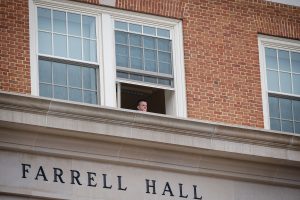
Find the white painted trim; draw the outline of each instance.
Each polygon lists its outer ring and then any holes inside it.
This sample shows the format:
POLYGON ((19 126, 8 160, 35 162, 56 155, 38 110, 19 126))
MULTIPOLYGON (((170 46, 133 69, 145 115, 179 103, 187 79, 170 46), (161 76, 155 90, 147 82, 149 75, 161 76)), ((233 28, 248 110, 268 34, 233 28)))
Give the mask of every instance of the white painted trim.
POLYGON ((261 43, 264 47, 268 47, 279 48, 284 50, 300 52, 300 40, 294 40, 282 38, 278 38, 276 37, 263 35, 259 34, 258 37, 261 42, 261 43))
POLYGON ((266 129, 270 129, 269 110, 268 97, 267 82, 266 73, 265 60, 265 56, 264 47, 262 43, 262 38, 260 37, 258 37, 259 58, 260 68, 260 72, 261 78, 260 76, 261 82, 262 100, 263 110, 264 128, 266 129))
MULTIPOLYGON (((272 93, 277 94, 273 92, 268 92, 267 85, 266 65, 265 56, 265 47, 275 48, 280 49, 297 52, 300 52, 300 41, 296 40, 287 39, 283 38, 279 38, 271 36, 262 35, 258 35, 259 58, 260 67, 261 81, 262 99, 263 105, 264 127, 266 129, 270 129, 269 108, 268 97, 268 93, 272 93)), ((299 95, 286 95, 289 96, 293 96, 297 97, 299 95)), ((278 94, 280 94, 284 95, 285 94, 279 92, 278 94)))
POLYGON ((103 68, 103 86, 104 94, 104 101, 102 105, 113 107, 117 107, 116 96, 116 65, 115 61, 114 38, 114 31, 113 26, 114 26, 112 17, 108 14, 102 14, 102 46, 103 68))
POLYGON ((298 0, 267 0, 265 1, 269 1, 283 4, 295 6, 299 6, 300 8, 300 1, 298 0))
POLYGON ((174 91, 175 89, 170 87, 157 84, 153 84, 145 82, 139 81, 132 81, 127 79, 123 79, 117 78, 117 80, 116 81, 120 83, 125 83, 135 85, 143 86, 148 87, 161 89, 165 90, 174 91))
POLYGON ((99 105, 103 105, 104 99, 104 90, 103 85, 104 87, 103 78, 103 62, 102 49, 103 46, 101 38, 102 38, 101 32, 102 34, 101 20, 101 16, 97 15, 99 16, 96 16, 96 40, 97 58, 98 70, 96 71, 97 75, 97 81, 98 91, 97 89, 98 95, 98 103, 99 105))
POLYGON ((176 116, 181 117, 187 117, 187 111, 186 92, 185 71, 184 64, 184 60, 183 41, 183 37, 182 22, 179 22, 174 28, 174 37, 173 41, 174 47, 173 46, 174 70, 174 82, 176 105, 176 116))
POLYGON ((176 25, 176 24, 180 22, 180 20, 165 17, 159 16, 140 13, 129 11, 114 8, 95 5, 84 3, 77 2, 73 1, 72 2, 65 0, 33 0, 36 5, 52 7, 53 8, 61 8, 66 9, 72 11, 82 12, 95 15, 98 14, 108 14, 113 16, 113 18, 117 19, 128 20, 132 19, 136 22, 139 21, 143 23, 156 24, 161 24, 165 27, 167 23, 171 27, 176 25))
POLYGON ((38 57, 37 52, 38 48, 37 43, 37 17, 36 8, 32 0, 28 0, 29 10, 29 26, 30 46, 30 68, 31 88, 31 94, 34 95, 38 96, 39 94, 39 85, 38 66, 38 57))

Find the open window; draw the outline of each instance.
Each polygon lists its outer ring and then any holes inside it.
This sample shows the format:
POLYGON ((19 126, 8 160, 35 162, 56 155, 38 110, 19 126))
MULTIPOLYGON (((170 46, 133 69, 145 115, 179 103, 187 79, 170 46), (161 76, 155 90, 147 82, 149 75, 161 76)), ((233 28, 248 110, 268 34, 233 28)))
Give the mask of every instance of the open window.
POLYGON ((147 101, 148 103, 148 111, 151 112, 163 114, 166 114, 166 107, 165 103, 166 101, 165 96, 165 92, 163 89, 147 87, 145 86, 140 86, 132 84, 123 83, 119 83, 117 89, 117 93, 118 91, 117 97, 119 101, 118 104, 119 104, 121 108, 136 110, 137 108, 137 104, 138 100, 143 99, 147 101))
POLYGON ((115 44, 116 66, 116 79, 118 87, 117 89, 118 93, 117 95, 118 107, 136 110, 136 102, 140 99, 144 99, 148 101, 148 111, 158 113, 176 115, 176 101, 175 94, 176 90, 174 84, 175 65, 174 62, 174 37, 172 29, 159 26, 117 20, 114 22, 115 32, 115 44))

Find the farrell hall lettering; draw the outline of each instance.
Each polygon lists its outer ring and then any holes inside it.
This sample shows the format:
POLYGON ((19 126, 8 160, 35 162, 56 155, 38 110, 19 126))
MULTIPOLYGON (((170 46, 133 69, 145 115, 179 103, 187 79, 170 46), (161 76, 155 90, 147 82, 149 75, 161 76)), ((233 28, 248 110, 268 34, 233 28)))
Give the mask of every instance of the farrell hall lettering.
MULTIPOLYGON (((27 179, 30 177, 37 181, 42 181, 58 183, 63 184, 70 184, 82 186, 103 188, 109 190, 117 190, 127 192, 130 188, 130 186, 123 184, 123 177, 121 176, 112 177, 108 178, 108 174, 102 173, 90 172, 88 171, 84 173, 74 169, 68 170, 62 170, 61 168, 53 167, 51 171, 46 171, 43 166, 39 166, 36 171, 32 169, 31 164, 26 164, 22 163, 22 178, 27 179), (115 185, 111 184, 115 181, 115 185)), ((159 180, 149 179, 145 178, 143 183, 145 187, 145 192, 146 194, 166 196, 169 197, 179 197, 185 199, 189 199, 202 200, 202 195, 200 195, 200 191, 197 185, 193 185, 187 190, 185 186, 181 183, 174 183, 166 182, 160 183, 160 186, 158 186, 159 180), (190 193, 186 192, 190 191, 190 193)))

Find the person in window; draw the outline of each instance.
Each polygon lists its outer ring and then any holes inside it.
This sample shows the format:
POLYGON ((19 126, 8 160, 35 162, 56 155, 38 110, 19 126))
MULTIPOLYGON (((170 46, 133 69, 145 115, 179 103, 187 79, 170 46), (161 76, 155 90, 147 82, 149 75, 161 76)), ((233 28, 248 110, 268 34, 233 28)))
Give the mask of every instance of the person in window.
POLYGON ((141 99, 137 101, 137 108, 138 110, 143 112, 147 112, 147 104, 148 104, 146 100, 145 99, 141 99))

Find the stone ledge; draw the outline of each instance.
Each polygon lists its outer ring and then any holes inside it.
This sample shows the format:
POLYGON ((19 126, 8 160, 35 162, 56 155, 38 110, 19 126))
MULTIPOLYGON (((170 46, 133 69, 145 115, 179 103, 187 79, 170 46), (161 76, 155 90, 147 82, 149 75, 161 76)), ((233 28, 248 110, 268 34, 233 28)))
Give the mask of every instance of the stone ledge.
MULTIPOLYGON (((92 105, 88 105, 48 99, 26 95, 1 92, 0 95, 0 109, 16 111, 28 113, 38 114, 46 117, 53 116, 61 118, 66 118, 76 120, 82 120, 97 123, 104 123, 113 124, 154 131, 166 132, 178 135, 186 135, 214 140, 219 140, 243 143, 248 144, 255 144, 270 147, 275 147, 287 149, 300 150, 300 135, 247 127, 229 125, 204 121, 179 118, 152 113, 142 113, 135 111, 111 108, 92 105)), ((44 126, 48 126, 46 121, 44 126)))

